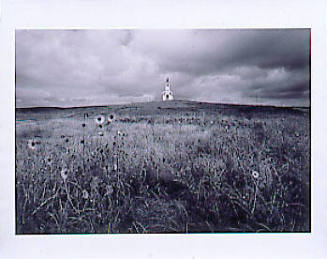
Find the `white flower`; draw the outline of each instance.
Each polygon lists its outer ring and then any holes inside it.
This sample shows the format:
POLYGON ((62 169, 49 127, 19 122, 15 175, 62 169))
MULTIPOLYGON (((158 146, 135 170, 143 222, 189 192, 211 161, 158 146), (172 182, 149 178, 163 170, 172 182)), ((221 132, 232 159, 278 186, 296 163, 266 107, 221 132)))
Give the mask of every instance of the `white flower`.
POLYGON ((46 164, 49 166, 53 165, 52 164, 52 157, 50 156, 49 155, 46 159, 46 164))
POLYGON ((89 192, 88 194, 87 190, 84 189, 82 192, 82 195, 83 199, 88 199, 89 197, 89 192))
POLYGON ((96 116, 95 121, 98 125, 102 125, 104 123, 105 119, 103 115, 98 115, 100 116, 96 116))
POLYGON ((36 148, 36 141, 32 140, 34 139, 29 139, 31 140, 28 140, 28 146, 31 150, 35 150, 36 148))
POLYGON ((114 115, 112 114, 110 114, 107 119, 108 121, 108 123, 112 123, 114 120, 114 115))
POLYGON ((257 171, 253 171, 252 174, 253 178, 257 179, 259 177, 259 173, 257 171))
POLYGON ((61 176, 64 181, 67 179, 68 175, 68 170, 65 168, 61 170, 61 176))

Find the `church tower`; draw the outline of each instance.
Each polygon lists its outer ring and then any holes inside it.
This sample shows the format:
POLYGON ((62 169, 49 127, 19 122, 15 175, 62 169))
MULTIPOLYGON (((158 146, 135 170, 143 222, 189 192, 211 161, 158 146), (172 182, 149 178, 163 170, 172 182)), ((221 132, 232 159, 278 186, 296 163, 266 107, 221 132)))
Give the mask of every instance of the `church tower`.
POLYGON ((167 78, 166 81, 165 89, 162 93, 162 100, 164 101, 173 100, 173 94, 171 90, 170 89, 170 85, 169 78, 167 78))

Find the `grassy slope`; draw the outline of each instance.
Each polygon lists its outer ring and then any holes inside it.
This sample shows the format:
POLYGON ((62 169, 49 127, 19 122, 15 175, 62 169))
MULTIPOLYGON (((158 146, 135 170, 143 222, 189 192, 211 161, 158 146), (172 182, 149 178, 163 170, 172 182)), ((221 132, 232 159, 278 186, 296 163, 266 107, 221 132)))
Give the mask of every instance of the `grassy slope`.
POLYGON ((152 233, 157 232, 306 231, 310 230, 309 186, 310 172, 310 138, 309 109, 301 109, 225 105, 179 101, 97 107, 90 107, 70 109, 16 109, 16 233, 152 233), (111 124, 105 123, 100 128, 93 119, 99 114, 114 115, 115 119, 111 124), (27 147, 28 140, 36 141, 36 149, 27 147))

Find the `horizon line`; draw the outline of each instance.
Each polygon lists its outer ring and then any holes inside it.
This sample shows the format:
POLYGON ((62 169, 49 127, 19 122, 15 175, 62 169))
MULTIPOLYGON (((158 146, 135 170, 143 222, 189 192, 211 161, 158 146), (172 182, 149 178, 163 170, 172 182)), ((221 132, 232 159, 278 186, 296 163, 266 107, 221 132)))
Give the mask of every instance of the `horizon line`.
POLYGON ((185 100, 179 99, 175 100, 163 101, 150 101, 132 102, 128 103, 112 104, 95 105, 77 106, 69 106, 65 107, 59 106, 37 106, 21 107, 17 107, 15 104, 15 109, 40 109, 44 108, 61 109, 68 109, 96 107, 104 107, 115 106, 128 105, 132 105, 144 103, 157 103, 182 102, 180 101, 187 102, 199 103, 210 104, 222 105, 241 106, 266 107, 285 108, 307 108, 305 109, 311 108, 311 102, 309 106, 289 106, 283 105, 261 104, 257 104, 225 103, 213 102, 203 101, 185 100))

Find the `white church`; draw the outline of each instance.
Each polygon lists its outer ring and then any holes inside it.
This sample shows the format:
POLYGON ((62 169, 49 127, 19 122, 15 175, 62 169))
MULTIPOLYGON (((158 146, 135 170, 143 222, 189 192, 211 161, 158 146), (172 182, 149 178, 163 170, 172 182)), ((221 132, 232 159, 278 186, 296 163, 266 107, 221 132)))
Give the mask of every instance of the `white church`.
POLYGON ((173 99, 173 94, 171 90, 170 89, 170 85, 169 78, 167 78, 166 81, 165 89, 162 93, 162 100, 164 101, 173 100, 174 98, 173 99))

